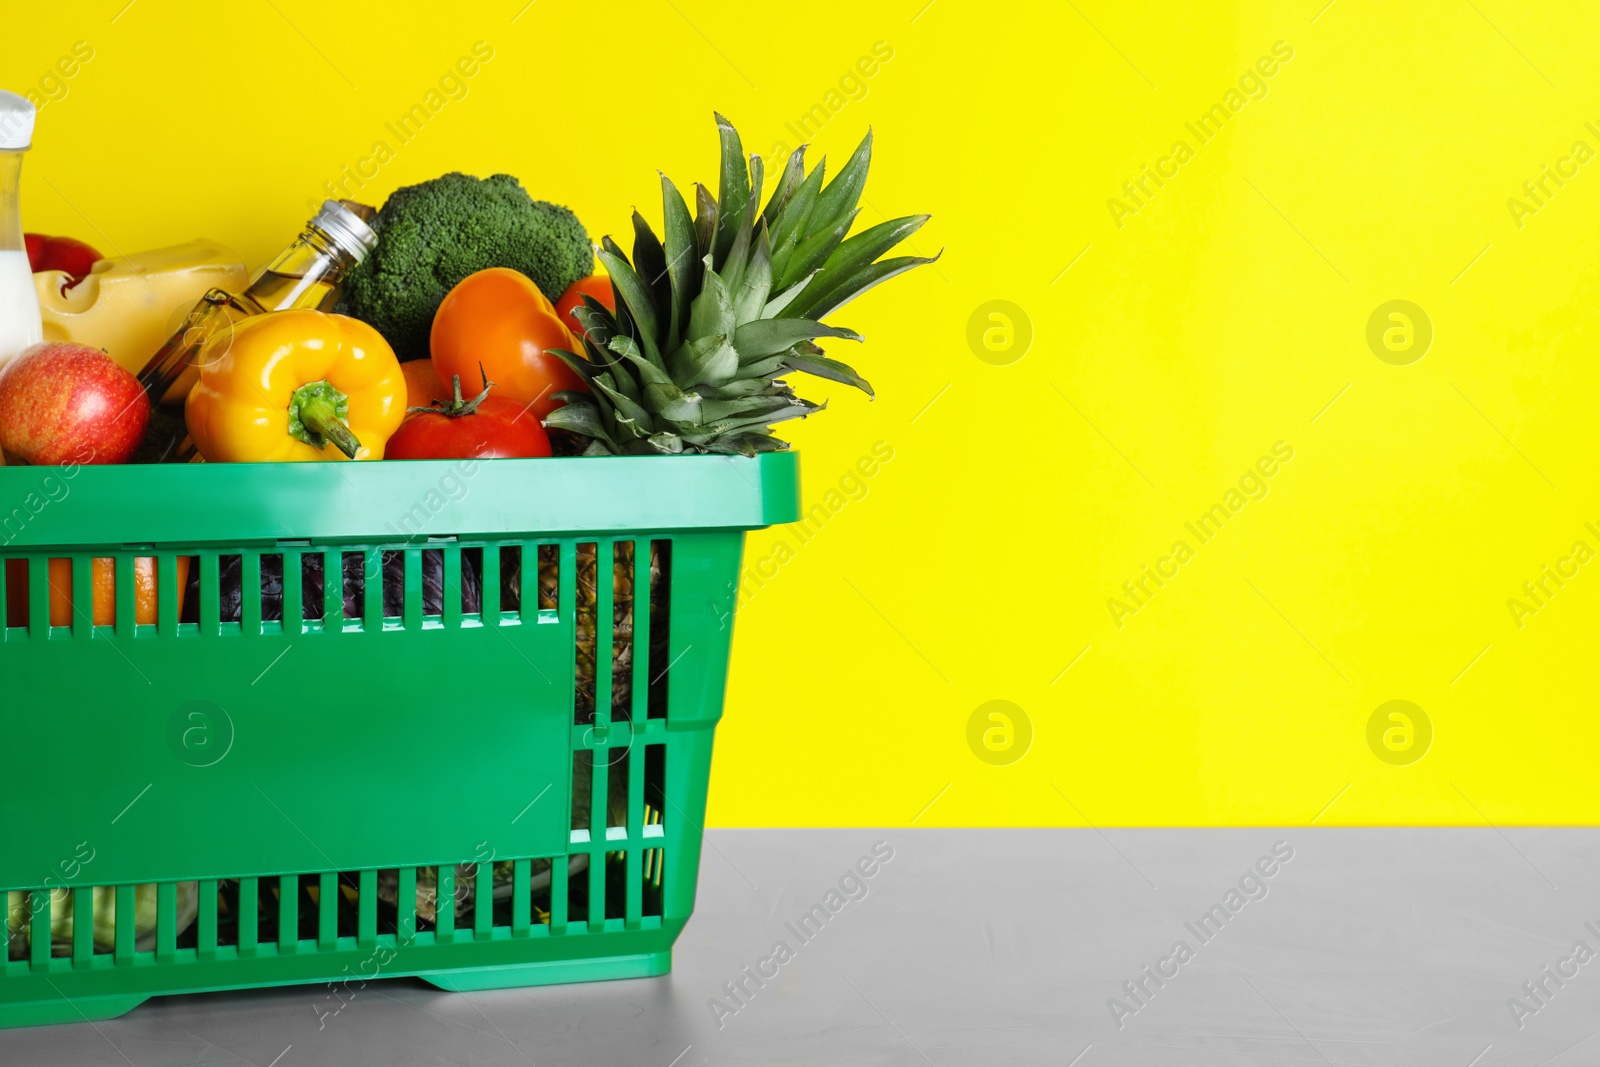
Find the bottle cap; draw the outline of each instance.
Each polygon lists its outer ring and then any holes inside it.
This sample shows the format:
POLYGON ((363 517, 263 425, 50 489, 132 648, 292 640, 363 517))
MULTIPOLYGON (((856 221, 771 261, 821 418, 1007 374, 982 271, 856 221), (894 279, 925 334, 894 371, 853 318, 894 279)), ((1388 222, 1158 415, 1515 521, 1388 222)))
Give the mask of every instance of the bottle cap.
POLYGON ((356 214, 338 202, 330 199, 325 201, 320 211, 310 222, 310 226, 322 230, 358 264, 375 247, 378 239, 377 234, 356 214))
POLYGON ((0 150, 13 151, 27 149, 30 145, 35 122, 36 112, 35 106, 23 97, 0 89, 0 150))

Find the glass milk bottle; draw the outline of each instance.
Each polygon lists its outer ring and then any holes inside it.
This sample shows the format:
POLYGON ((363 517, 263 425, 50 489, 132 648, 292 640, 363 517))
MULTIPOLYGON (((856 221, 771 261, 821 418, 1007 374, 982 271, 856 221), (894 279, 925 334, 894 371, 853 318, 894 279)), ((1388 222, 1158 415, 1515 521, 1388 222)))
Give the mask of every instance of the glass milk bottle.
POLYGON ((0 366, 26 347, 42 340, 41 316, 22 231, 18 193, 22 160, 31 143, 35 117, 35 107, 21 96, 0 89, 0 366))

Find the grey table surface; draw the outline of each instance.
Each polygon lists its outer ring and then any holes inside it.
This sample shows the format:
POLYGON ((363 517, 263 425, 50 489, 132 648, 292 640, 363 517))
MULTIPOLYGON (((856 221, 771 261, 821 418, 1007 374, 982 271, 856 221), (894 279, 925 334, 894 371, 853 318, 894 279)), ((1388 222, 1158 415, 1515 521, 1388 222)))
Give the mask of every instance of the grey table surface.
POLYGON ((0 1064, 11 1067, 243 1064, 278 1067, 331 1064, 693 1067, 700 1064, 849 1065, 1252 1065, 1278 1063, 1426 1067, 1600 1064, 1600 958, 1600 830, 1486 829, 944 830, 711 831, 703 858, 697 911, 677 946, 672 974, 656 979, 467 994, 443 993, 409 978, 370 983, 337 1011, 324 986, 156 999, 117 1021, 0 1032, 0 1064), (802 941, 792 926, 816 905, 836 907, 820 930, 802 941), (876 845, 894 856, 860 882, 845 878, 876 845), (725 984, 743 979, 745 994, 734 1000, 725 984), (770 973, 758 988, 744 968, 770 973))

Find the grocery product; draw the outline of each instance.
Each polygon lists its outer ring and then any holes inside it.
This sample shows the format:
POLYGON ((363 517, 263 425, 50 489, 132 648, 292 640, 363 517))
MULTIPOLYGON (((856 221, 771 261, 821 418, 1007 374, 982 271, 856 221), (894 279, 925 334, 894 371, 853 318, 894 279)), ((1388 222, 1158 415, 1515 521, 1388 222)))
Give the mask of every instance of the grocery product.
POLYGON ((381 459, 386 442, 405 417, 406 383, 399 364, 386 342, 373 328, 356 319, 307 309, 296 309, 254 316, 233 327, 230 345, 199 369, 199 380, 187 400, 185 418, 199 455, 210 462, 297 461, 332 459, 381 459))
POLYGON ((153 400, 180 401, 195 382, 198 367, 211 351, 225 347, 234 325, 254 315, 292 308, 318 308, 331 301, 348 271, 370 251, 377 238, 356 212, 336 201, 328 200, 295 241, 262 269, 241 292, 233 292, 218 288, 207 291, 180 326, 139 371, 139 380, 153 400))
POLYGON ((65 289, 77 285, 104 256, 87 243, 71 237, 25 233, 24 238, 31 270, 36 274, 43 272, 61 272, 68 276, 65 289))
POLYGON ((22 97, 10 92, 0 91, 0 364, 42 337, 39 308, 21 226, 18 187, 23 156, 31 144, 35 115, 34 106, 22 97))
MULTIPOLYGON (((82 602, 74 588, 72 562, 64 558, 49 559, 48 578, 50 589, 49 624, 56 627, 70 626, 82 602)), ((116 620, 115 560, 109 558, 94 558, 90 570, 91 609, 83 616, 97 626, 112 626, 116 620)), ((137 625, 154 625, 159 622, 158 581, 154 557, 142 556, 133 558, 135 603, 134 619, 137 625)), ((7 559, 5 563, 5 598, 6 626, 21 627, 28 626, 30 586, 26 559, 7 559)), ((187 583, 190 562, 189 557, 179 556, 176 562, 176 586, 180 591, 187 583)))
MULTIPOLYGON (((0 360, 8 359, 29 345, 37 342, 42 336, 38 315, 39 305, 33 291, 33 277, 29 270, 25 252, 0 248, 0 360)), ((4 166, 3 157, 0 157, 0 169, 4 166)))
MULTIPOLYGON (((68 887, 49 890, 51 943, 59 955, 68 955, 73 943, 77 916, 74 901, 76 894, 68 887)), ((114 946, 117 914, 115 887, 95 886, 89 895, 93 945, 102 952, 110 952, 114 946)), ((154 883, 133 887, 135 949, 146 952, 155 948, 158 888, 154 883)), ((7 915, 10 953, 20 955, 25 953, 31 942, 33 907, 30 893, 14 891, 7 894, 7 915)), ((198 882, 177 883, 175 898, 175 924, 183 931, 194 922, 199 904, 198 882)))
POLYGON ((127 462, 141 446, 148 422, 150 403, 134 377, 101 350, 72 342, 44 341, 24 349, 0 370, 0 447, 32 464, 98 464, 127 462))
POLYGON ((803 147, 792 155, 764 211, 759 206, 763 182, 762 160, 753 154, 746 165, 738 133, 718 115, 723 159, 718 198, 699 186, 694 220, 676 187, 662 175, 665 240, 659 239, 636 211, 633 261, 607 236, 599 253, 618 297, 615 312, 589 297, 575 313, 586 329, 583 352, 568 361, 590 383, 591 391, 561 394, 568 403, 549 414, 547 424, 591 437, 591 454, 759 453, 788 447, 771 433, 772 424, 817 412, 823 406, 799 398, 782 378, 799 371, 871 392, 870 385, 848 366, 823 355, 818 339, 861 340, 855 332, 822 324, 818 319, 881 281, 932 260, 917 255, 879 259, 928 220, 926 214, 891 219, 848 238, 869 167, 872 142, 870 132, 832 181, 824 185, 824 164, 805 174, 803 147))
POLYGON ((491 393, 495 385, 484 376, 482 392, 470 399, 463 398, 459 374, 454 376, 451 401, 435 401, 426 407, 415 407, 386 445, 385 457, 389 459, 479 459, 548 457, 552 451, 546 432, 527 404, 491 393))
POLYGON ((497 394, 528 406, 535 416, 542 418, 561 404, 558 393, 586 389, 586 382, 552 352, 577 345, 557 314, 551 302, 529 277, 508 268, 490 268, 471 275, 454 287, 439 306, 431 328, 432 362, 441 384, 458 375, 466 382, 476 382, 480 368, 497 384, 497 394))
POLYGON ((486 179, 453 173, 398 190, 389 197, 372 224, 382 239, 371 257, 352 271, 337 310, 372 323, 405 361, 429 356, 429 334, 434 315, 447 293, 470 274, 491 267, 508 267, 528 276, 552 300, 593 268, 593 252, 582 224, 567 207, 532 199, 515 178, 501 173, 486 179))
POLYGON ((249 283, 244 261, 235 251, 214 240, 198 239, 181 244, 97 261, 78 285, 69 285, 73 276, 59 270, 41 269, 32 276, 43 318, 44 339, 70 341, 103 349, 129 372, 137 374, 176 329, 190 326, 181 316, 211 290, 237 291, 249 283))

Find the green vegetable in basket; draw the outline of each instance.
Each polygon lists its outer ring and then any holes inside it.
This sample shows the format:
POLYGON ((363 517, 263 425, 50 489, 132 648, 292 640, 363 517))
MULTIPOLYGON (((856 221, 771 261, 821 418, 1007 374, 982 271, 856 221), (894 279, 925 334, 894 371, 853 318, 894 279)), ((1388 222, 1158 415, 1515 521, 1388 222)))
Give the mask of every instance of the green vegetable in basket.
POLYGON ((528 276, 552 302, 574 282, 592 272, 593 252, 583 225, 567 207, 532 199, 514 177, 502 173, 483 180, 457 172, 394 191, 372 223, 380 238, 377 247, 349 273, 337 311, 369 322, 385 337, 401 360, 427 358, 433 317, 449 291, 471 274, 492 267, 508 267, 528 276))
MULTIPOLYGON (((32 935, 32 892, 11 890, 8 894, 7 909, 10 956, 19 957, 27 955, 32 935)), ((74 935, 74 891, 64 887, 50 890, 51 938, 55 955, 69 955, 74 935)), ((116 887, 96 886, 91 890, 94 945, 98 950, 111 951, 115 946, 116 887)), ((155 947, 158 889, 155 883, 136 885, 134 894, 135 914, 135 950, 148 951, 155 947)), ((198 882, 177 883, 176 898, 176 934, 180 934, 193 922, 198 910, 198 882)))

